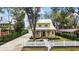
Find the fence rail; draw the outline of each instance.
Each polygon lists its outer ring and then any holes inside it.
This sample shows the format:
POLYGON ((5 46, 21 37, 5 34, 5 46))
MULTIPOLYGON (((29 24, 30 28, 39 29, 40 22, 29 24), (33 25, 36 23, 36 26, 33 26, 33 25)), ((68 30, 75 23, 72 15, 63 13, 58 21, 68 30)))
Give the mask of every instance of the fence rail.
POLYGON ((23 45, 26 46, 52 46, 50 47, 57 46, 79 46, 79 41, 66 41, 58 42, 52 41, 54 42, 27 42, 23 45))
POLYGON ((65 41, 61 42, 53 42, 52 41, 51 46, 79 46, 79 41, 65 41))
POLYGON ((44 42, 28 42, 23 45, 25 46, 46 46, 46 43, 44 42))

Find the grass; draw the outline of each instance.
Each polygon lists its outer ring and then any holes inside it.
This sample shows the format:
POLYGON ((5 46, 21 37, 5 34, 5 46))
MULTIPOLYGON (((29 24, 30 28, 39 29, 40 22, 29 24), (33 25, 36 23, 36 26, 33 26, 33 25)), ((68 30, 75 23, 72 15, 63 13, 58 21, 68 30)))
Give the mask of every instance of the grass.
POLYGON ((60 38, 60 41, 65 41, 63 40, 67 41, 71 41, 71 40, 60 36, 56 36, 60 38))
POLYGON ((43 40, 41 39, 34 39, 36 40, 31 39, 27 42, 36 42, 34 41, 39 42, 43 42, 43 40))
POLYGON ((53 51, 79 51, 79 47, 54 47, 50 50, 53 51))
POLYGON ((59 36, 56 35, 55 38, 60 38, 58 39, 54 39, 50 41, 54 41, 53 40, 57 42, 66 41, 72 41, 72 40, 59 36))
MULTIPOLYGON (((56 35, 54 38, 53 36, 51 40, 48 41, 53 41, 53 40, 57 42, 61 41, 65 41, 63 40, 68 41, 73 41, 71 40, 70 39, 59 36, 56 35)), ((41 43, 42 39, 36 39, 35 42, 36 41, 40 41, 41 43)), ((33 39, 30 39, 29 42, 34 42, 34 41, 33 39)))
MULTIPOLYGON (((79 47, 54 47, 49 51, 79 51, 79 47)), ((33 48, 26 47, 28 48, 25 47, 21 50, 24 51, 45 51, 49 50, 45 47, 39 47, 41 48, 37 47, 31 47, 33 48)))

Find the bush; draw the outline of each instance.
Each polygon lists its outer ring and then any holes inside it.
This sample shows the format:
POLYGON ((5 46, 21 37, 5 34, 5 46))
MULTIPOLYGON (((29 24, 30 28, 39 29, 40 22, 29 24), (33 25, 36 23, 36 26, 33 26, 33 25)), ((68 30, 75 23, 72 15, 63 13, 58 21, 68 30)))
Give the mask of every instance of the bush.
POLYGON ((0 42, 4 42, 5 43, 12 40, 25 34, 29 32, 26 30, 22 31, 21 33, 15 32, 12 33, 8 35, 0 37, 0 42))
POLYGON ((65 38, 67 38, 71 40, 75 40, 79 41, 79 38, 72 36, 70 36, 65 33, 56 33, 56 35, 61 36, 65 38))

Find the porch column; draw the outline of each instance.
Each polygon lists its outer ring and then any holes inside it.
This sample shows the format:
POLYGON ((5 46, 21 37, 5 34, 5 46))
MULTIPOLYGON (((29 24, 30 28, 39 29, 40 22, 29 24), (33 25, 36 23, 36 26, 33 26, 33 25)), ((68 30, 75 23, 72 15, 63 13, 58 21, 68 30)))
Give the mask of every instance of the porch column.
POLYGON ((52 31, 50 31, 50 35, 48 36, 52 37, 52 31))
POLYGON ((52 36, 55 37, 55 31, 53 30, 52 36))
POLYGON ((41 37, 42 31, 39 31, 39 37, 41 37))
POLYGON ((38 31, 35 31, 35 37, 38 38, 39 34, 38 35, 38 31))
POLYGON ((45 36, 48 37, 48 31, 45 31, 45 36))
POLYGON ((10 31, 8 29, 7 33, 10 34, 10 31))

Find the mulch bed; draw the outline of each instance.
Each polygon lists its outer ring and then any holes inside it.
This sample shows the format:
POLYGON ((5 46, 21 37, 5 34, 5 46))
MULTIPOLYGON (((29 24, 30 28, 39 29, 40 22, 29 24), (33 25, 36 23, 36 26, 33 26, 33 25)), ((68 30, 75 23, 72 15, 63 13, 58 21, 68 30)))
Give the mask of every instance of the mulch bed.
POLYGON ((43 46, 26 46, 24 47, 23 47, 22 51, 47 51, 49 49, 47 47, 43 46))

